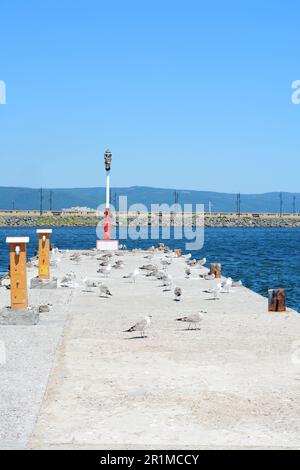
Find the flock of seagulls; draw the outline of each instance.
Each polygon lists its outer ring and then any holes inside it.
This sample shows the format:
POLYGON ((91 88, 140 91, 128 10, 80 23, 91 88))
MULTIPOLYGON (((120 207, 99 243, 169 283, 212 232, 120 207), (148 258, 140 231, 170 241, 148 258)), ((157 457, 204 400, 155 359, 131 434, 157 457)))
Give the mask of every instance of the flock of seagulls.
MULTIPOLYGON (((121 277, 133 283, 141 276, 160 281, 164 292, 174 291, 174 302, 180 302, 183 297, 183 288, 174 284, 174 279, 167 269, 173 264, 173 259, 179 257, 176 253, 165 246, 163 250, 152 247, 144 257, 147 262, 144 265, 137 267, 131 272, 121 277)), ((85 292, 92 292, 94 288, 98 289, 99 297, 104 298, 111 298, 113 294, 108 286, 100 279, 110 277, 112 270, 121 270, 125 268, 122 250, 113 254, 109 252, 105 252, 96 258, 99 264, 97 271, 101 278, 84 278, 83 283, 85 292)), ((207 262, 206 257, 200 260, 192 259, 191 253, 182 257, 185 262, 184 272, 186 279, 196 279, 195 274, 199 268, 198 278, 209 280, 214 280, 215 276, 209 273, 203 268, 207 262)), ((225 281, 220 282, 215 286, 204 291, 212 296, 210 300, 215 300, 219 299, 221 293, 229 293, 232 287, 238 287, 242 285, 241 281, 234 282, 230 276, 225 281)), ((199 325, 207 311, 201 311, 177 318, 176 321, 186 323, 189 331, 193 325, 195 330, 199 329, 199 325)), ((145 338, 145 332, 151 324, 152 315, 147 315, 127 330, 126 329, 125 333, 140 332, 141 338, 145 338)), ((61 283, 61 287, 72 287, 76 278, 76 274, 72 271, 62 278, 61 283)), ((75 254, 70 258, 78 264, 80 260, 80 255, 75 254)), ((55 258, 57 262, 57 253, 55 253, 55 258)))

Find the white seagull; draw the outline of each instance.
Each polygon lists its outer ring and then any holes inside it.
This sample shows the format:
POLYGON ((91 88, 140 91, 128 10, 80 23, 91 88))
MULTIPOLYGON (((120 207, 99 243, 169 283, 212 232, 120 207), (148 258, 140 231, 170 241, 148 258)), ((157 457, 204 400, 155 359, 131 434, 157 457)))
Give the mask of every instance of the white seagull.
MULTIPOLYGON (((191 314, 187 316, 175 319, 178 321, 184 322, 189 324, 188 329, 190 329, 191 325, 194 324, 197 326, 203 319, 203 314, 208 312, 206 312, 202 311, 195 314, 191 314)), ((194 329, 196 329, 195 327, 194 329)))
POLYGON ((133 332, 138 331, 141 333, 141 338, 144 338, 145 336, 145 330, 150 326, 152 317, 150 314, 149 316, 145 316, 142 320, 139 321, 133 326, 127 330, 126 329, 125 333, 129 333, 133 332))
POLYGON ((110 264, 107 266, 101 267, 97 272, 101 274, 105 277, 108 277, 110 274, 112 267, 110 264))
POLYGON ((101 284, 99 287, 100 293, 100 297, 106 296, 105 297, 107 298, 111 296, 112 296, 112 294, 109 289, 106 285, 101 284))
POLYGON ((125 279, 133 279, 131 280, 135 283, 136 282, 136 278, 139 276, 140 272, 138 268, 136 268, 133 272, 123 277, 125 279))
POLYGON ((233 281, 231 277, 227 278, 222 284, 222 288, 223 292, 229 293, 230 291, 231 286, 232 288, 233 281))
POLYGON ((180 301, 181 299, 182 293, 182 289, 180 287, 176 287, 174 291, 175 301, 180 301))
POLYGON ((219 294, 220 294, 222 290, 222 286, 221 283, 218 283, 215 289, 212 289, 211 292, 213 295, 214 296, 214 300, 220 299, 219 298, 219 294))

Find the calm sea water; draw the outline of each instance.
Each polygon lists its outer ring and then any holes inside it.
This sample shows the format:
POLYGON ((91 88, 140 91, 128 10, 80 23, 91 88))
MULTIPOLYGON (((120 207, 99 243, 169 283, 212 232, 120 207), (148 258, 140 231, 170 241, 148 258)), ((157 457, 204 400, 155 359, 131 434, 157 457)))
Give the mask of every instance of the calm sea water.
MULTIPOLYGON (((285 287, 288 305, 300 312, 300 228, 271 228, 267 229, 259 228, 206 228, 205 233, 205 241, 203 250, 193 252, 193 256, 197 258, 207 257, 208 262, 221 262, 223 267, 223 274, 237 279, 241 279, 246 286, 267 297, 267 288, 285 287)), ((57 228, 53 231, 52 240, 55 245, 61 249, 87 249, 95 247, 95 228, 89 227, 68 228, 57 228)), ((37 246, 37 237, 35 228, 0 228, 0 273, 8 270, 8 250, 5 242, 6 236, 30 236, 31 241, 28 247, 28 256, 32 256, 37 246)), ((181 248, 185 251, 185 240, 160 240, 158 235, 158 240, 124 240, 129 250, 134 247, 146 248, 160 241, 164 242, 173 248, 181 248)))

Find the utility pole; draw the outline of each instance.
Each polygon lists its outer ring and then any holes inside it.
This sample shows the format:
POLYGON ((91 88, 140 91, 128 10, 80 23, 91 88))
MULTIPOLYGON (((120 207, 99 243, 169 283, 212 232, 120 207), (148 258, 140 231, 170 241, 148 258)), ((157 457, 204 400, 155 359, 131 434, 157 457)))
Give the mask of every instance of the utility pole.
POLYGON ((280 203, 280 217, 282 217, 283 213, 283 196, 281 191, 279 195, 280 203))
POLYGON ((209 213, 211 216, 212 212, 212 203, 210 200, 208 204, 209 209, 209 213))
POLYGON ((241 214, 241 195, 239 192, 237 195, 236 203, 237 209, 237 213, 240 218, 241 214))
POLYGON ((40 214, 42 217, 43 213, 43 189, 41 186, 40 191, 40 214))
POLYGON ((293 199, 293 213, 295 216, 296 212, 296 197, 294 194, 293 199))
POLYGON ((174 193, 174 200, 175 204, 178 204, 179 199, 179 195, 178 191, 175 190, 174 193))
POLYGON ((53 209, 53 192, 51 189, 49 196, 49 206, 51 213, 53 209))

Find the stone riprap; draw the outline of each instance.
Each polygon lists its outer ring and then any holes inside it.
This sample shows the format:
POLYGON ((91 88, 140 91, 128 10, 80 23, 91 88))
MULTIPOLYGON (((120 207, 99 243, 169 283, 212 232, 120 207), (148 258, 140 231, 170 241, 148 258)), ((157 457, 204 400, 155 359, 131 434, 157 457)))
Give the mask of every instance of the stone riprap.
MULTIPOLYGON (((0 227, 39 227, 43 226, 52 227, 96 227, 99 223, 102 227, 104 222, 104 217, 93 215, 64 215, 43 216, 29 215, 0 215, 0 227)), ((287 215, 282 217, 262 214, 258 215, 242 215, 239 217, 236 215, 214 215, 210 216, 206 214, 204 218, 204 225, 207 227, 266 227, 300 227, 300 216, 287 215)), ((157 214, 151 215, 142 213, 138 215, 130 213, 127 217, 121 213, 117 218, 112 220, 112 225, 117 225, 124 227, 133 224, 143 227, 152 226, 156 227, 163 226, 167 227, 171 225, 177 227, 182 226, 182 216, 168 217, 164 215, 161 217, 157 214)), ((186 214, 185 226, 191 227, 196 224, 199 226, 203 225, 203 217, 200 215, 186 214)))

